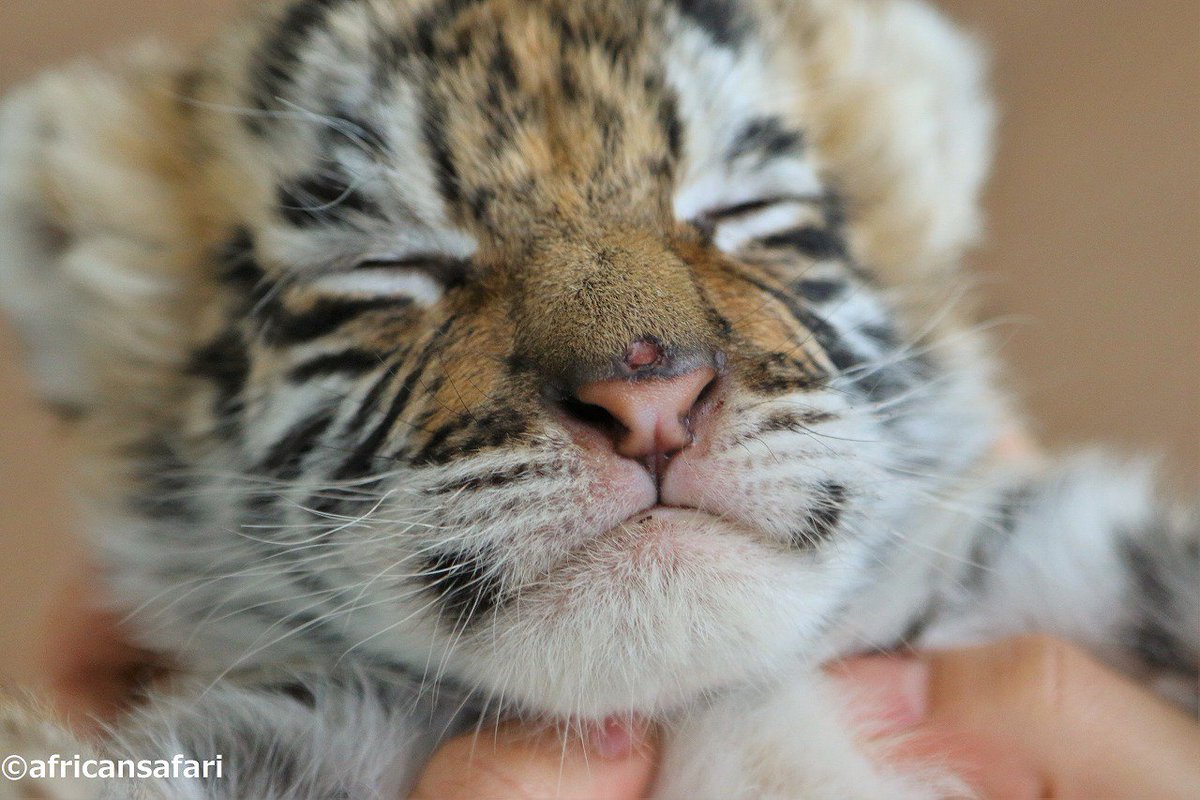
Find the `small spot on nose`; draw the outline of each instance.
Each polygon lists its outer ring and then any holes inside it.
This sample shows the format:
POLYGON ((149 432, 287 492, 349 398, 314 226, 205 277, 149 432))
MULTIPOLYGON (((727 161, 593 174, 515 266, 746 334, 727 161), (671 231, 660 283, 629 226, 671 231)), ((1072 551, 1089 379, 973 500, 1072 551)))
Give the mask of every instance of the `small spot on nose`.
POLYGON ((665 354, 661 345, 648 339, 639 339, 630 344, 626 351, 624 358, 625 364, 630 368, 636 370, 658 365, 663 361, 665 354))

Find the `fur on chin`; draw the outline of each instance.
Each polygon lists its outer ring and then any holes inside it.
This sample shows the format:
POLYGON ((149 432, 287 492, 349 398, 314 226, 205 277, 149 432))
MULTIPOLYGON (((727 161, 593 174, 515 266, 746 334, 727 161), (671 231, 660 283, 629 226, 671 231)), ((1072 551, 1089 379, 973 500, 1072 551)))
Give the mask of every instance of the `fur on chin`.
POLYGON ((786 554, 742 530, 705 514, 671 510, 648 512, 649 521, 632 520, 596 539, 553 575, 529 588, 490 621, 482 620, 477 631, 464 636, 451 659, 451 668, 485 693, 533 711, 561 716, 598 718, 614 714, 662 714, 717 688, 775 673, 816 636, 838 595, 834 570, 818 569, 805 554, 786 554))

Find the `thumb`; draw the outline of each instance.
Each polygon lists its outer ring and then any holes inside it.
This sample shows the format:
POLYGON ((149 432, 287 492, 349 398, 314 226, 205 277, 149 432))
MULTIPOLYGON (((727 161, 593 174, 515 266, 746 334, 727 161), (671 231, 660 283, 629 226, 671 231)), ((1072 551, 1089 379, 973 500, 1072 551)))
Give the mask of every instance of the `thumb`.
POLYGON ((1195 786, 1200 785, 1200 728, 1187 716, 1074 647, 1046 637, 1029 636, 973 648, 920 654, 917 658, 862 658, 834 667, 833 674, 860 700, 851 710, 878 734, 903 734, 902 743, 891 751, 895 758, 909 762, 944 762, 987 797, 1194 797, 1195 786))
POLYGON ((601 733, 586 745, 574 736, 564 741, 562 733, 547 729, 533 730, 513 724, 452 739, 440 748, 429 763, 409 800, 561 800, 638 800, 647 794, 653 777, 655 760, 653 736, 608 722, 601 733))

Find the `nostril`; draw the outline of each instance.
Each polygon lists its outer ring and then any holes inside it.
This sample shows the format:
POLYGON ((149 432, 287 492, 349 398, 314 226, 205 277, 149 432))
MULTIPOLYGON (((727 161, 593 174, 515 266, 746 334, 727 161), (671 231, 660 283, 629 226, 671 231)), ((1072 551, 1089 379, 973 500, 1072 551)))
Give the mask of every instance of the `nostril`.
POLYGON ((559 403, 563 411, 573 420, 607 433, 618 433, 625 428, 620 422, 610 411, 599 405, 585 402, 574 397, 567 396, 562 398, 559 403))
POLYGON ((719 380, 719 375, 714 374, 712 378, 704 385, 693 401, 692 408, 688 413, 689 418, 696 409, 705 404, 715 394, 719 380))

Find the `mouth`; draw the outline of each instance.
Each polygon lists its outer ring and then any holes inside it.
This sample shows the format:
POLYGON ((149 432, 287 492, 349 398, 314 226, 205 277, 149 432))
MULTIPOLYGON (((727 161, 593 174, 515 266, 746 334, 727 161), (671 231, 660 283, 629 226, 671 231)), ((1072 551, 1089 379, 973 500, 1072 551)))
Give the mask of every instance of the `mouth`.
POLYGON ((594 543, 600 550, 621 551, 636 561, 636 554, 656 554, 660 557, 670 555, 671 560, 692 555, 706 554, 710 558, 718 558, 762 544, 762 538, 756 531, 719 515, 693 507, 668 505, 659 503, 632 514, 622 522, 600 536, 594 543))
POLYGON ((633 525, 637 526, 650 524, 657 522, 681 523, 689 521, 702 521, 708 523, 715 521, 723 521, 721 517, 694 507, 667 505, 659 503, 637 512, 629 516, 621 525, 626 526, 633 525))

